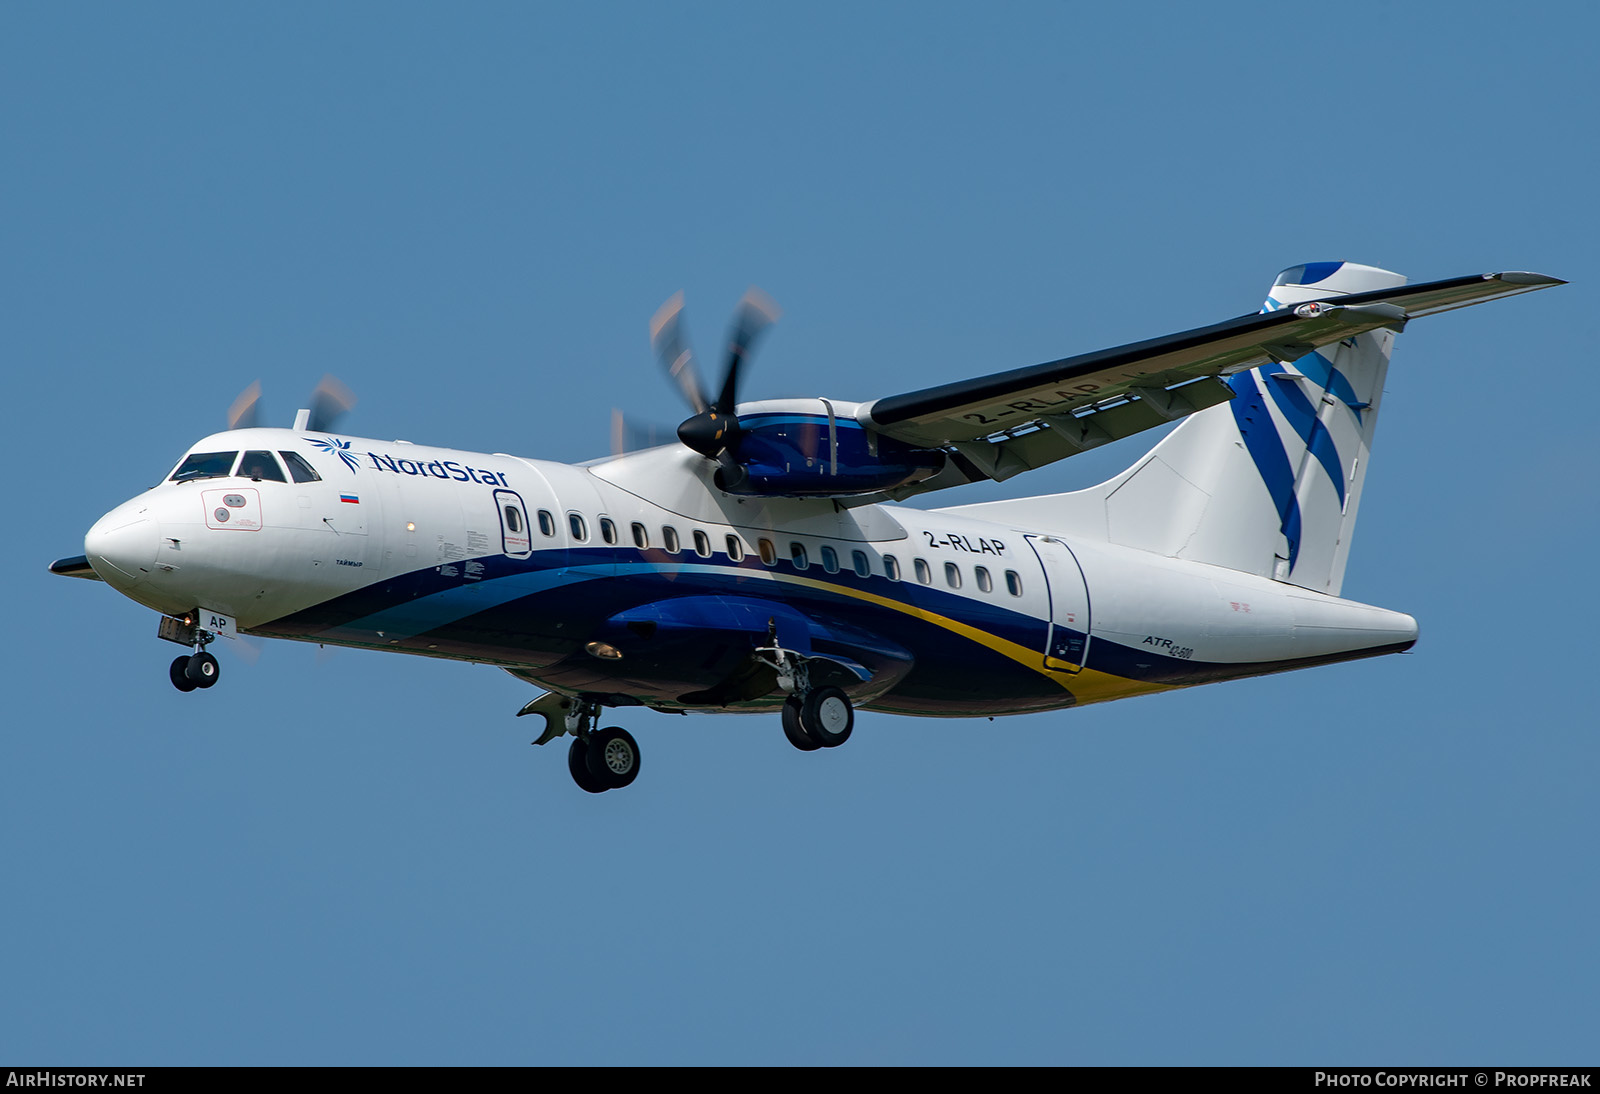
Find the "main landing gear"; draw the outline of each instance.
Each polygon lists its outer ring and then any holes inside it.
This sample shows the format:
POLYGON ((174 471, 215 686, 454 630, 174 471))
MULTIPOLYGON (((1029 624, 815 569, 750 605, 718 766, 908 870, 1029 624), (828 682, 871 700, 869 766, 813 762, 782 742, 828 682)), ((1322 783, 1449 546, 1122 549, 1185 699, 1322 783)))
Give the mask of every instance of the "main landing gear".
POLYGON ((640 755, 637 742, 627 731, 617 727, 606 727, 582 737, 575 737, 569 746, 568 761, 569 771, 579 787, 591 794, 629 786, 637 776, 640 764, 640 755))
MULTIPOLYGON (((641 763, 639 746, 631 734, 618 727, 596 728, 601 715, 601 704, 588 698, 549 693, 528 702, 517 714, 542 714, 546 729, 534 743, 540 746, 570 733, 568 752, 569 773, 579 789, 595 794, 628 786, 637 778, 641 763)), ((767 646, 756 649, 756 656, 776 671, 778 687, 788 694, 780 716, 785 736, 794 747, 807 752, 841 745, 852 735, 854 719, 853 703, 843 689, 827 684, 812 686, 810 659, 778 646, 773 634, 767 646)))
POLYGON ((546 730, 534 744, 544 744, 565 733, 573 735, 568 751, 568 768, 574 782, 584 791, 596 794, 630 785, 638 775, 640 764, 640 751, 636 740, 626 731, 617 727, 594 728, 600 716, 601 706, 591 700, 552 693, 540 697, 523 707, 518 716, 537 712, 546 719, 546 730))
POLYGON ((849 738, 853 730, 853 707, 847 695, 837 687, 822 687, 810 690, 803 695, 791 695, 786 701, 782 710, 783 731, 790 743, 803 752, 841 745, 849 738))
POLYGON ((768 645, 757 649, 756 655, 777 671, 777 683, 782 690, 790 693, 782 709, 782 723, 785 736, 795 748, 805 752, 844 744, 853 731, 853 705, 845 692, 837 687, 825 685, 813 687, 810 678, 810 666, 806 658, 777 644, 775 625, 769 628, 768 645))

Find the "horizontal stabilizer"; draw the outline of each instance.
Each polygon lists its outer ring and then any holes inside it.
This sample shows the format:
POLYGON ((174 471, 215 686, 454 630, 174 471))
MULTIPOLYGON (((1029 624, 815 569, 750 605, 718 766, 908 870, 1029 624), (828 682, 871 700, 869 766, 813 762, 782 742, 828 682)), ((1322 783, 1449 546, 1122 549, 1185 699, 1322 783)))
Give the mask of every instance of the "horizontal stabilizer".
MULTIPOLYGON (((1329 280, 1291 285, 1290 300, 1272 300, 1262 312, 1146 341, 880 399, 861 406, 856 419, 870 431, 926 448, 953 448, 990 478, 1003 478, 1201 410, 1229 398, 1224 381, 1239 372, 1269 364, 1289 362, 1372 331, 1400 331, 1410 319, 1566 283, 1556 278, 1524 271, 1475 275, 1413 285, 1396 284, 1358 292, 1340 292, 1329 280)), ((924 483, 922 490, 956 484, 956 475, 924 483)))
MULTIPOLYGON (((1341 589, 1395 336, 1413 318, 1565 283, 1536 273, 1478 275, 1408 286, 1398 273, 1349 262, 1317 262, 1286 269, 1274 281, 1260 314, 1074 361, 1117 360, 1111 380, 1139 370, 1189 360, 1182 368, 1220 368, 1219 375, 1167 390, 1168 396, 1197 390, 1214 404, 1197 412, 1123 474, 1090 489, 1054 496, 957 507, 944 511, 1091 536, 1122 546, 1248 573, 1337 597, 1341 589)), ((1029 452, 1036 439, 1055 431, 1088 448, 1100 431, 1124 436, 1140 427, 1135 415, 1154 425, 1161 393, 1127 386, 1138 402, 1044 418, 1045 429, 956 446, 972 464, 996 479, 1011 469, 985 462, 980 446, 1035 465, 1051 454, 1029 452)))

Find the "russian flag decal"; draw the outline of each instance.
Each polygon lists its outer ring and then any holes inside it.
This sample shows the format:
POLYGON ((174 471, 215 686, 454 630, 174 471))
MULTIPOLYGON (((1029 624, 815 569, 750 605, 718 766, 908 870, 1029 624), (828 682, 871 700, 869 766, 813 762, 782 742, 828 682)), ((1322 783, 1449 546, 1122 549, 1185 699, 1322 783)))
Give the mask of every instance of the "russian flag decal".
POLYGON ((359 504, 359 496, 352 494, 341 494, 340 499, 342 503, 346 503, 359 504))

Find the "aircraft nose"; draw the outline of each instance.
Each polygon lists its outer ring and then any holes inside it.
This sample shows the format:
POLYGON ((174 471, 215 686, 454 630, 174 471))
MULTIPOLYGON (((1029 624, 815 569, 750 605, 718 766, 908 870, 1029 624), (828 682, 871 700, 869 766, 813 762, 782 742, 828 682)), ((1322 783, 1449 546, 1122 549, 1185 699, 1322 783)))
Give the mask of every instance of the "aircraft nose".
POLYGON ((159 542, 159 527, 144 511, 122 506, 108 513, 92 526, 85 538, 85 555, 91 565, 102 578, 114 586, 132 586, 147 577, 154 566, 159 542))

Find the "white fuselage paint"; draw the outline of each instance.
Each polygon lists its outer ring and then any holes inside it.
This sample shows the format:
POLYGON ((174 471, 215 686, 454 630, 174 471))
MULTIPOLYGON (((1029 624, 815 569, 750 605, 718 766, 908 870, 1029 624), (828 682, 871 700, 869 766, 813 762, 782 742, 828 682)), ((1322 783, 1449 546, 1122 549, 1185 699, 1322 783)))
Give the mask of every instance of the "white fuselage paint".
MULTIPOLYGON (((246 632, 349 593, 433 567, 469 583, 485 557, 562 549, 603 542, 602 520, 609 521, 622 548, 632 547, 634 525, 642 525, 652 548, 661 548, 665 528, 675 529, 684 563, 729 566, 728 539, 735 536, 745 556, 758 557, 763 539, 786 561, 798 543, 810 558, 808 570, 787 577, 827 579, 849 594, 854 551, 864 552, 871 574, 883 576, 892 557, 903 585, 918 584, 918 560, 927 565, 930 585, 962 599, 980 621, 990 605, 1027 615, 1044 627, 1082 616, 1091 641, 1219 667, 1212 679, 1270 671, 1263 663, 1299 664, 1403 647, 1417 637, 1412 617, 1313 592, 1267 578, 1078 536, 1042 532, 957 514, 882 505, 841 506, 822 500, 729 497, 709 484, 710 462, 677 445, 583 466, 348 437, 312 438, 288 429, 245 429, 214 435, 193 446, 193 451, 296 451, 318 470, 321 481, 301 483, 225 478, 163 483, 107 513, 85 537, 86 556, 103 579, 134 600, 172 616, 200 608, 232 615, 246 632), (530 528, 513 532, 504 511, 517 503, 530 528), (219 522, 215 512, 223 494, 245 501, 219 522), (836 552, 840 571, 828 575, 820 565, 824 545, 836 552), (710 557, 696 553, 696 532, 704 534, 710 557), (946 571, 953 564, 961 589, 950 589, 946 571), (1040 559, 1055 552, 1049 581, 1040 559), (989 589, 979 586, 977 567, 988 570, 989 589)), ((1061 706, 1152 691, 1168 686, 1055 661, 1048 669, 1040 647, 1038 671, 1062 683, 1061 706)), ((374 624, 371 634, 335 627, 305 640, 382 648, 400 641, 374 624)), ((782 601, 786 582, 774 571, 746 566, 741 575, 762 595, 782 601)), ((529 667, 517 648, 469 657, 510 668, 529 667)))

